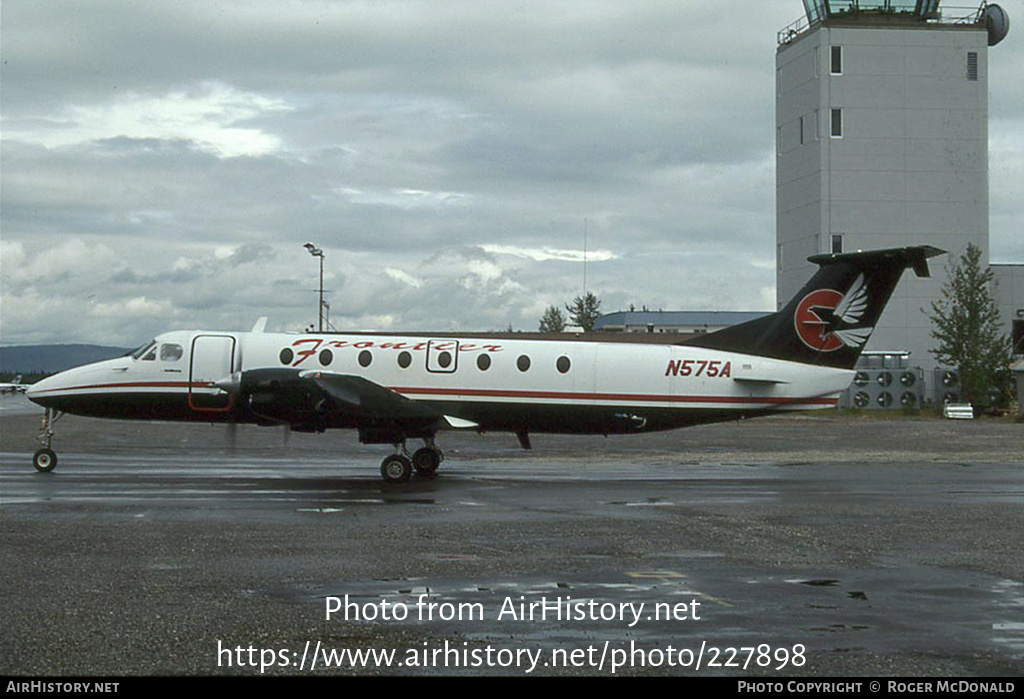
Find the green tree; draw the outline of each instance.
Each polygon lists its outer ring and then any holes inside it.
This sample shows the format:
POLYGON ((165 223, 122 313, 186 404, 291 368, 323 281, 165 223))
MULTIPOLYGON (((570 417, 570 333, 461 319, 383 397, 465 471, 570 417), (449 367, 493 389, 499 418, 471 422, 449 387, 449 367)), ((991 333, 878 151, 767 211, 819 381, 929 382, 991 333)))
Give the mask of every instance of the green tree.
POLYGON ((566 309, 569 314, 569 318, 572 324, 579 326, 586 332, 591 332, 600 314, 599 310, 601 302, 593 293, 587 292, 585 296, 579 296, 575 297, 571 305, 566 305, 566 309))
POLYGON ((547 308, 540 321, 539 328, 539 332, 555 333, 559 333, 563 331, 566 325, 566 319, 561 310, 557 307, 552 305, 547 308))
POLYGON ((1009 337, 1001 332, 998 308, 992 295, 993 273, 990 268, 982 269, 980 248, 971 244, 960 259, 948 268, 948 280, 942 289, 940 299, 932 302, 930 317, 934 325, 931 334, 938 344, 932 353, 941 365, 957 368, 963 400, 977 406, 988 406, 1006 399, 1009 395, 1011 346, 1009 337))

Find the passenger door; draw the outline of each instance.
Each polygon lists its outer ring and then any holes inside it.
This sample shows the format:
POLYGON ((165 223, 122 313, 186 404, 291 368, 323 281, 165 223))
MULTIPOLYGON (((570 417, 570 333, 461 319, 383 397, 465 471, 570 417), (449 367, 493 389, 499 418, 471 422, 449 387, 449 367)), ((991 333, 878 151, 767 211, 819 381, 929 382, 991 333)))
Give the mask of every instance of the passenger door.
POLYGON ((228 335, 198 335, 192 340, 190 360, 188 404, 192 410, 210 412, 225 412, 231 409, 231 395, 214 386, 214 382, 230 376, 234 365, 235 345, 235 337, 228 335))

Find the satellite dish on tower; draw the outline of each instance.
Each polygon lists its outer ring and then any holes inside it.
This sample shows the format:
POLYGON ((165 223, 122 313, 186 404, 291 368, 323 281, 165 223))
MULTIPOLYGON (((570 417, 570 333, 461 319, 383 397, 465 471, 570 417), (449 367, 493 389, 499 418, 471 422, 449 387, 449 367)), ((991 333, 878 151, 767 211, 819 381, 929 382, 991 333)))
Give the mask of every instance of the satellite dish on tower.
POLYGON ((997 4, 987 4, 984 7, 979 18, 979 23, 984 23, 988 34, 988 46, 994 46, 1004 39, 1009 30, 1009 19, 1007 13, 997 4))

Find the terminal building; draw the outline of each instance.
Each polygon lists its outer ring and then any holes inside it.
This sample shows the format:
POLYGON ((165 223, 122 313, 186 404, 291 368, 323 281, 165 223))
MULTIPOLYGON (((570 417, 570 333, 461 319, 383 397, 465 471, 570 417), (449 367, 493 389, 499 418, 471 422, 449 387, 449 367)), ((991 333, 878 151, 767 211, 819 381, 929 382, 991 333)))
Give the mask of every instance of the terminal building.
MULTIPOLYGON (((982 249, 984 263, 989 261, 988 128, 988 50, 1006 36, 1010 23, 1000 6, 984 4, 976 10, 942 8, 939 0, 803 0, 805 15, 779 32, 776 58, 777 262, 777 299, 780 306, 797 293, 816 268, 806 258, 815 254, 930 244, 950 253, 932 261, 932 279, 914 279, 899 286, 868 344, 863 367, 873 386, 889 377, 873 375, 883 365, 894 365, 908 383, 912 371, 917 400, 955 399, 955 375, 938 366, 930 351, 935 345, 928 313, 946 279, 945 265, 959 258, 970 243, 982 249)), ((1018 343, 1024 342, 1024 265, 992 265, 999 284, 996 293, 1006 331, 1018 343)), ((870 394, 874 405, 896 404, 901 394, 885 391, 885 396, 870 394)))
POLYGON ((621 311, 603 315, 595 322, 595 330, 605 332, 659 334, 683 334, 690 335, 710 333, 737 324, 768 315, 766 312, 716 311, 621 311))

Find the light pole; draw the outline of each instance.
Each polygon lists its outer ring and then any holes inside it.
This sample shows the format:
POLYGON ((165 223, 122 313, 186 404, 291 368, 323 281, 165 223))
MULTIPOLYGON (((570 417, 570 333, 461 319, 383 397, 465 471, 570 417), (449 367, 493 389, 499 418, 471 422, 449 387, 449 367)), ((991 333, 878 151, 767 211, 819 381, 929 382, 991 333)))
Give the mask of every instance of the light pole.
POLYGON ((323 293, 323 277, 324 255, 322 250, 311 243, 306 243, 304 246, 311 255, 320 258, 319 283, 318 325, 318 331, 323 332, 323 310, 324 306, 323 293))

